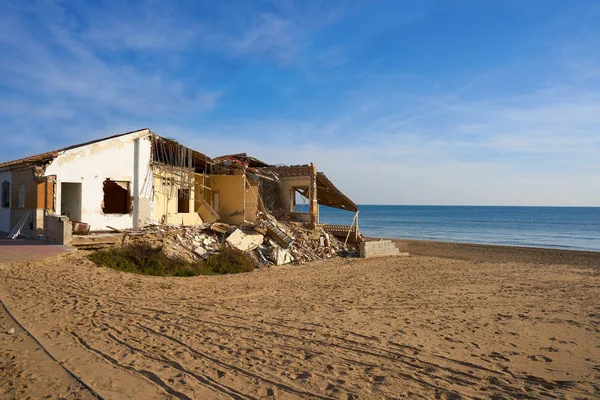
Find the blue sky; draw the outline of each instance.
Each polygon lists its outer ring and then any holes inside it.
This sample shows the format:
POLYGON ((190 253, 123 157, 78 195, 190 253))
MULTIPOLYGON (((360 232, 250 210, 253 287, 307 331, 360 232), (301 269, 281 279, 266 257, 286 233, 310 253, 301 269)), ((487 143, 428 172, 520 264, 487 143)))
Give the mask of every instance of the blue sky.
POLYGON ((212 156, 244 151, 273 163, 304 163, 312 161, 358 204, 600 205, 600 2, 593 0, 452 0, 377 0, 151 1, 0 1, 0 161, 9 160, 116 133, 147 127, 212 156))

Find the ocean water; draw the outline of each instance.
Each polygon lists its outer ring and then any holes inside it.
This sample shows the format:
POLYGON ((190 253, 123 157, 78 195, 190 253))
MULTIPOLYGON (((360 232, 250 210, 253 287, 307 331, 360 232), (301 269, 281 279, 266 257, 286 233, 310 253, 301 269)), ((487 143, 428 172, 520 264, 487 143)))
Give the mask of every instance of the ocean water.
MULTIPOLYGON (((600 207, 512 207, 490 206, 396 206, 360 205, 359 222, 360 230, 365 236, 372 237, 398 238, 487 244, 600 251, 600 207)), ((355 213, 321 206, 320 211, 320 222, 331 224, 350 224, 355 213)))

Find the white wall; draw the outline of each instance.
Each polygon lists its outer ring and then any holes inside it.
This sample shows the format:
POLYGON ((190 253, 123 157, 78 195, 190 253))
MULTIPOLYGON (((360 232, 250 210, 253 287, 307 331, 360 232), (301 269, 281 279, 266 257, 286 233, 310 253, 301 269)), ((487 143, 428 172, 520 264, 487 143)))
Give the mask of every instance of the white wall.
POLYGON ((141 215, 154 215, 140 208, 141 203, 145 208, 152 204, 152 175, 150 169, 151 150, 150 131, 146 129, 130 134, 65 151, 56 157, 46 169, 46 176, 56 175, 56 213, 61 215, 61 182, 82 183, 82 210, 81 221, 91 225, 91 230, 106 230, 107 225, 116 228, 128 228, 137 225, 141 215), (131 182, 130 187, 133 202, 131 214, 104 214, 102 210, 103 192, 103 184, 106 179, 131 182))
MULTIPOLYGON (((11 219, 10 208, 3 208, 1 203, 0 206, 0 231, 6 232, 10 232, 10 221, 11 219)), ((0 185, 5 181, 12 182, 11 178, 11 174, 8 170, 4 172, 0 172, 0 185)), ((11 183, 11 194, 13 189, 11 183)))

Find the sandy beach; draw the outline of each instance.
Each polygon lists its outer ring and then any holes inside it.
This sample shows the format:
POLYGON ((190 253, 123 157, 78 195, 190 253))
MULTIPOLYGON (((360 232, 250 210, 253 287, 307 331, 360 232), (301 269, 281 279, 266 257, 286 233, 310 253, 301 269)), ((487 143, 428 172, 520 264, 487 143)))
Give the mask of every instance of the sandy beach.
POLYGON ((80 251, 43 260, 0 266, 0 295, 7 308, 56 360, 52 360, 3 310, 0 319, 0 398, 93 398, 97 395, 109 399, 210 399, 311 398, 324 399, 429 398, 448 399, 471 398, 600 398, 600 253, 408 241, 396 241, 401 251, 411 252, 409 257, 370 259, 340 259, 297 266, 279 267, 232 276, 163 278, 126 274, 93 265, 80 251))

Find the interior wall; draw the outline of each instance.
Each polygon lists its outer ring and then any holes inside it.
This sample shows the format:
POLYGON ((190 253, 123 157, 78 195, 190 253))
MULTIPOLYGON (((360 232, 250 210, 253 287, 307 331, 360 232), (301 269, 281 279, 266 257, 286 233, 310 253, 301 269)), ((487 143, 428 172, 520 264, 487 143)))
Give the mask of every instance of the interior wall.
POLYGON ((299 176, 297 177, 285 177, 280 179, 279 186, 279 194, 282 207, 286 212, 292 212, 292 197, 296 195, 291 193, 295 190, 292 188, 309 188, 310 184, 310 177, 306 176, 299 176))
POLYGON ((244 223, 245 205, 245 195, 246 193, 244 179, 244 175, 213 175, 209 177, 207 186, 210 186, 212 193, 218 193, 219 204, 210 204, 218 213, 220 217, 220 221, 229 224, 238 225, 244 223))

